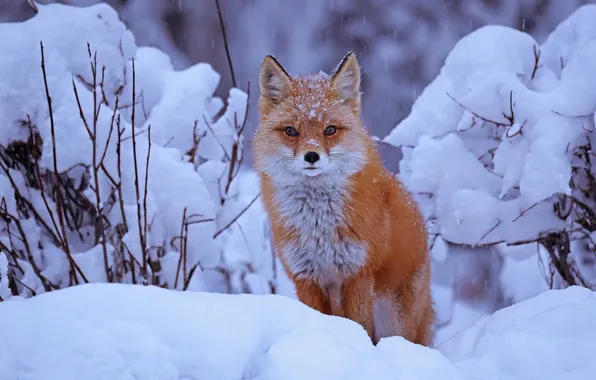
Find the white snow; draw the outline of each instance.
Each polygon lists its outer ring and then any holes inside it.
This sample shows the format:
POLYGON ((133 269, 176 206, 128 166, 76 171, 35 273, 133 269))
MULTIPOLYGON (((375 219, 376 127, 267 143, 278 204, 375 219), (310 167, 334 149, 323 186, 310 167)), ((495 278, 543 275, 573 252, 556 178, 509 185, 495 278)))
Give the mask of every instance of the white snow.
MULTIPOLYGON (((571 241, 584 242, 591 231, 580 226, 568 195, 593 207, 593 201, 585 175, 596 172, 579 157, 583 150, 590 152, 595 143, 593 131, 596 111, 595 63, 596 51, 596 31, 592 21, 596 15, 596 5, 584 5, 553 31, 542 46, 526 33, 504 26, 485 26, 463 37, 450 52, 440 73, 415 102, 409 115, 383 141, 402 149, 405 158, 400 161, 400 177, 417 198, 428 220, 431 234, 457 246, 485 247, 503 243, 496 253, 503 256, 505 273, 501 275, 500 289, 509 300, 516 301, 538 293, 548 287, 551 268, 547 254, 541 265, 537 257, 536 242, 548 233, 560 232, 571 235, 571 241), (508 249, 525 251, 523 261, 506 259, 508 249), (557 214, 555 207, 562 205, 573 212, 557 214), (536 268, 527 277, 522 273, 530 267, 533 262, 536 268)), ((580 262, 583 254, 574 247, 568 260, 580 262)), ((587 272, 587 282, 596 283, 596 278, 587 272)), ((562 285, 555 272, 554 286, 562 285)), ((437 260, 443 260, 444 250, 439 250, 437 260)))
POLYGON ((496 312, 492 315, 483 318, 451 339, 441 344, 438 349, 443 352, 453 361, 470 370, 483 368, 478 364, 483 364, 499 373, 500 379, 590 379, 596 366, 596 362, 590 353, 589 342, 596 340, 596 331, 592 322, 596 316, 595 302, 596 293, 580 287, 570 287, 564 290, 551 290, 532 298, 496 312))
MULTIPOLYGON (((137 47, 133 36, 112 8, 105 4, 82 7, 51 4, 37 6, 39 13, 25 22, 0 24, 0 34, 13 36, 0 45, 0 144, 5 148, 14 141, 27 141, 31 132, 26 122, 30 116, 33 131, 38 132, 43 142, 39 166, 41 175, 53 170, 54 161, 52 131, 41 66, 40 40, 44 46, 45 65, 52 104, 58 170, 75 183, 89 182, 79 194, 95 207, 99 206, 110 226, 107 231, 106 256, 92 219, 83 215, 80 226, 74 229, 67 219, 67 238, 74 262, 83 270, 89 282, 106 281, 105 262, 109 270, 121 273, 123 282, 137 282, 141 274, 139 264, 150 257, 153 262, 163 261, 162 270, 156 274, 149 267, 145 282, 155 275, 164 286, 182 288, 184 281, 192 289, 225 290, 210 283, 218 272, 222 282, 222 272, 197 270, 190 281, 190 268, 216 268, 221 262, 226 240, 240 232, 234 230, 214 240, 225 218, 227 226, 249 203, 239 200, 240 176, 234 178, 228 186, 233 144, 238 144, 236 160, 242 159, 243 138, 236 135, 245 118, 247 95, 239 89, 231 89, 227 103, 214 95, 221 77, 208 63, 200 63, 180 71, 174 69, 168 56, 153 47, 137 47), (98 163, 104 157, 95 182, 92 135, 96 135, 98 163), (133 97, 133 58, 135 63, 135 142, 132 138, 133 97), (127 228, 122 239, 116 236, 115 228, 125 222, 127 228), (93 93, 93 65, 97 57, 96 100, 93 93), (180 238, 184 214, 187 225, 184 248, 180 238), (81 119, 73 84, 76 89, 87 126, 81 119), (120 151, 121 175, 118 166, 118 133, 121 137, 120 151), (111 179, 122 183, 122 198, 111 179), (127 267, 136 266, 136 281, 127 267), (99 110, 94 123, 94 102, 99 110), (140 263, 123 265, 123 259, 140 263), (176 282, 177 273, 187 278, 176 282), (149 129, 151 129, 151 145, 149 149, 149 129), (135 181, 138 173, 138 197, 135 181), (96 201, 96 186, 100 194, 96 201)), ((57 205, 50 195, 45 196, 25 177, 22 168, 8 169, 20 192, 33 205, 38 217, 16 210, 15 199, 7 173, 0 170, 1 193, 6 199, 7 209, 24 227, 32 254, 42 274, 58 287, 69 286, 70 265, 63 245, 54 237, 63 235, 57 219, 57 205)), ((12 270, 20 282, 19 292, 26 296, 46 290, 26 258, 21 265, 26 271, 15 270, 15 254, 9 256, 12 270)), ((8 229, 4 228, 0 235, 6 245, 25 252, 25 247, 16 239, 8 240, 8 229)), ((21 237, 13 222, 9 227, 11 236, 21 237)), ((243 245, 253 244, 249 235, 243 245)))
POLYGON ((311 139, 305 144, 309 145, 312 145, 317 147, 320 146, 319 144, 316 140, 312 139, 311 139))
POLYGON ((596 337, 596 294, 579 287, 550 291, 484 318, 434 349, 412 344, 399 337, 383 339, 377 347, 373 346, 363 328, 350 320, 321 314, 285 296, 229 295, 173 291, 150 286, 106 284, 89 284, 48 293, 26 300, 10 300, 0 304, 0 326, 11 326, 2 330, 0 342, 0 378, 37 380, 114 379, 124 380, 165 379, 273 379, 277 380, 296 379, 454 379, 588 379, 596 370, 591 348, 596 337))

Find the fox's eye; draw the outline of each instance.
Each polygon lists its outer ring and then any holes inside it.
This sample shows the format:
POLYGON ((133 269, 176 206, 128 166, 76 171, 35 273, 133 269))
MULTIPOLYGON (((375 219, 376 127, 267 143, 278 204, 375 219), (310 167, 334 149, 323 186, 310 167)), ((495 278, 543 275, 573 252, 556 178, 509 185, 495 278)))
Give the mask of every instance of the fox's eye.
POLYGON ((286 135, 293 137, 299 136, 297 135, 299 134, 298 131, 293 127, 289 126, 285 128, 285 131, 286 135))
POLYGON ((324 134, 328 136, 332 135, 336 133, 337 127, 333 125, 328 125, 324 131, 324 134))

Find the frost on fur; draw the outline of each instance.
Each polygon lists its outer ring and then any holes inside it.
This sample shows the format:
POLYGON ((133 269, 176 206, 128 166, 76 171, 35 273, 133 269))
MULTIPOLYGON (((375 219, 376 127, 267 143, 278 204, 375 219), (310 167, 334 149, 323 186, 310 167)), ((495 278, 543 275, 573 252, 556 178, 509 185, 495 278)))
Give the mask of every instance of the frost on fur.
POLYGON ((550 287, 577 285, 592 287, 596 284, 596 179, 596 169, 594 165, 596 89, 592 84, 596 79, 596 35, 590 26, 596 14, 596 6, 588 5, 580 8, 553 31, 542 46, 529 35, 507 27, 491 26, 480 28, 459 41, 448 56, 439 75, 425 90, 413 105, 411 114, 385 138, 385 142, 402 148, 405 157, 400 163, 400 176, 416 196, 427 217, 435 261, 455 262, 464 256, 475 261, 475 273, 462 273, 455 285, 468 292, 474 286, 479 292, 498 287, 497 307, 527 298, 550 287), (482 259, 482 251, 498 257, 497 261, 482 259), (481 267, 494 274, 478 280, 481 267), (460 255, 461 247, 471 254, 460 255))
POLYGON ((264 224, 256 225, 249 237, 243 236, 243 215, 256 200, 255 194, 240 193, 239 177, 244 142, 242 134, 247 112, 247 94, 235 88, 230 91, 226 106, 222 100, 213 96, 221 77, 207 64, 201 63, 177 72, 165 54, 154 48, 136 46, 133 37, 113 9, 104 4, 83 8, 54 4, 37 6, 37 15, 25 22, 0 25, 0 33, 19 37, 8 39, 0 46, 0 78, 3 90, 0 101, 0 249, 6 254, 8 277, 0 272, 3 293, 9 277, 11 294, 27 296, 86 282, 117 282, 152 284, 169 288, 236 292, 248 289, 247 276, 271 276, 260 272, 269 264, 253 262, 247 252, 268 249, 251 240, 263 241, 264 224))

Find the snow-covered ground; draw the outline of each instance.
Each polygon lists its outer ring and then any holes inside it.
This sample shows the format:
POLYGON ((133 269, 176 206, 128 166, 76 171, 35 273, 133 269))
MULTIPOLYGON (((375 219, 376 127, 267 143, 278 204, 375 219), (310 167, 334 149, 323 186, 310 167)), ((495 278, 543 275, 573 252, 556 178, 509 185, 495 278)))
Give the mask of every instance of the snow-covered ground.
POLYGON ((596 294, 580 287, 549 291, 481 319, 471 327, 434 349, 412 344, 399 337, 383 339, 376 348, 359 325, 346 319, 321 314, 288 297, 271 295, 232 295, 186 292, 137 285, 89 284, 45 294, 29 299, 14 299, 0 304, 0 379, 26 380, 133 380, 191 380, 259 379, 284 380, 322 379, 327 380, 373 379, 446 380, 591 379, 596 371, 596 361, 593 352, 596 335, 596 294))

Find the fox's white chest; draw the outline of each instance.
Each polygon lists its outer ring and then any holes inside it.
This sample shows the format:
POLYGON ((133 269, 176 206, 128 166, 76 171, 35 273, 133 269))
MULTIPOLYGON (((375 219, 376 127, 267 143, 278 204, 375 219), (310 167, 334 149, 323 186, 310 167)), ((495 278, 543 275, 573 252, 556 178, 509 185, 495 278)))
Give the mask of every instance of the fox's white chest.
POLYGON ((342 280, 355 272, 364 265, 366 258, 366 248, 363 243, 338 235, 338 227, 345 227, 344 203, 347 193, 345 186, 332 181, 305 181, 305 183, 291 184, 279 187, 276 195, 280 213, 288 227, 297 231, 297 238, 283 248, 282 252, 291 272, 299 278, 312 279, 324 286, 340 284, 342 280))

